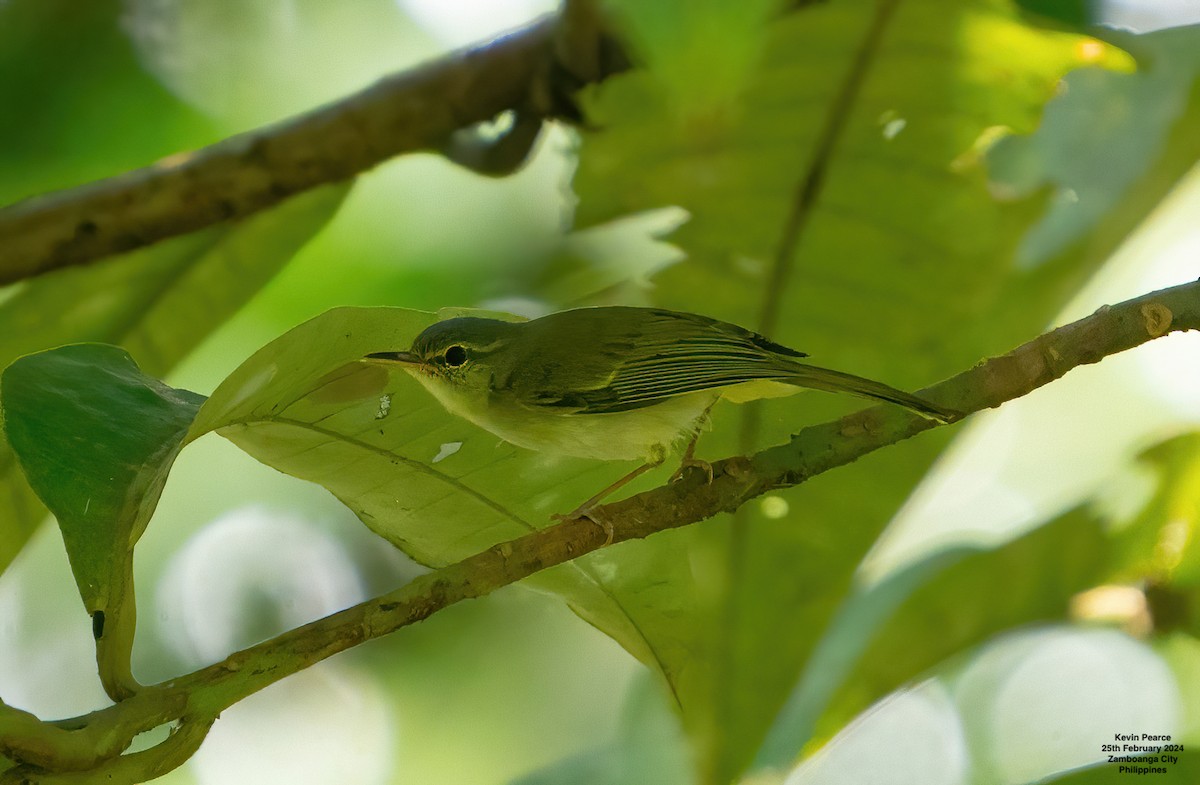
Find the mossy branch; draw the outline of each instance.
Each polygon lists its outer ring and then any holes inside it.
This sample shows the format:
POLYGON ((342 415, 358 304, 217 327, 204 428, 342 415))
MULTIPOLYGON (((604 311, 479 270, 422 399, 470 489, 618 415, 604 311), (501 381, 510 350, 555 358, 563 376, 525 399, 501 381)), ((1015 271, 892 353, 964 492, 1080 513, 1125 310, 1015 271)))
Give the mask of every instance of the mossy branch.
MULTIPOLYGON (((423 576, 390 593, 277 636, 198 671, 143 689, 127 700, 85 716, 49 724, 0 703, 0 752, 23 764, 0 776, 0 782, 67 782, 72 780, 38 773, 43 770, 105 772, 113 783, 141 781, 127 778, 185 760, 180 751, 197 746, 208 724, 194 718, 210 718, 249 695, 343 650, 417 622, 456 602, 482 595, 605 546, 609 531, 589 520, 577 518, 501 544, 423 576), (136 734, 181 719, 190 732, 162 743, 170 745, 137 765, 115 757, 136 734)), ((785 444, 748 456, 732 457, 713 463, 713 481, 695 469, 678 481, 598 508, 595 513, 611 526, 611 543, 642 538, 663 530, 688 525, 734 509, 769 490, 791 486, 939 425, 891 406, 875 406, 840 419, 800 430, 785 444)), ((920 392, 927 399, 965 414, 996 407, 1056 380, 1075 367, 1095 362, 1171 332, 1200 329, 1200 282, 1191 282, 1106 307, 920 392)))

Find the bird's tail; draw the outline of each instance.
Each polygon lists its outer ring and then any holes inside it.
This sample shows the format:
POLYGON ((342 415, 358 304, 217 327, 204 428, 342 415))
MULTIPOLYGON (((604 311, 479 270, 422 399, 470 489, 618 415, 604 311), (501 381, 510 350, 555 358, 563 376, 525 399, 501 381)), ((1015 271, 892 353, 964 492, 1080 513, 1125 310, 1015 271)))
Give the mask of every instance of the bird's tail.
POLYGON ((894 403, 929 419, 942 423, 947 423, 960 418, 962 414, 942 408, 920 398, 882 383, 850 374, 795 362, 798 371, 795 376, 782 381, 801 387, 833 392, 847 393, 861 397, 894 403))

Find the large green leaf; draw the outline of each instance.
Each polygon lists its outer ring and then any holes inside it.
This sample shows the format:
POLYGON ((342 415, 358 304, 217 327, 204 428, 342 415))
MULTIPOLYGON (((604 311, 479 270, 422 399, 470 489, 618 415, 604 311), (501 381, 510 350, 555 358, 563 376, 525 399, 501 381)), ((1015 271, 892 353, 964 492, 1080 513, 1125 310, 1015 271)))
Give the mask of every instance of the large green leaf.
MULTIPOLYGON (((550 523, 551 514, 566 512, 629 469, 628 465, 550 458, 503 443, 494 436, 448 413, 407 375, 355 361, 369 353, 409 346, 416 333, 437 318, 432 314, 388 308, 337 308, 299 326, 259 351, 223 382, 200 412, 190 438, 215 429, 261 461, 287 473, 326 486, 371 528, 425 565, 443 565, 550 523)), ((682 662, 682 652, 662 648, 674 644, 671 631, 637 624, 632 615, 683 603, 679 597, 620 594, 620 574, 613 566, 624 546, 580 559, 529 579, 527 583, 562 595, 578 613, 606 631, 644 661, 658 668, 682 662)))
MULTIPOLYGON (((239 224, 211 229, 106 262, 58 271, 21 284, 0 305, 0 367, 25 354, 70 342, 95 341, 124 345, 146 372, 157 376, 166 372, 264 285, 333 216, 348 190, 345 185, 312 192, 239 224)), ((8 565, 46 513, 26 484, 4 438, 0 433, 0 568, 8 565)))
MULTIPOLYGON (((367 525, 424 564, 443 565, 550 523, 550 514, 568 511, 630 467, 579 460, 554 460, 500 442, 496 437, 450 415, 408 376, 356 361, 367 354, 407 345, 436 315, 394 308, 338 308, 306 322, 260 350, 235 371, 200 408, 186 432, 151 432, 130 437, 165 442, 141 464, 145 477, 164 478, 179 448, 215 429, 269 466, 325 486, 357 513, 367 525)), ((661 649, 671 630, 641 629, 631 615, 680 603, 678 597, 619 595, 612 554, 601 552, 530 578, 529 583, 562 596, 578 611, 652 666, 683 662, 682 652, 661 649)), ((78 465, 74 455, 49 442, 26 439, 15 445, 25 466, 61 463, 113 486, 113 494, 145 501, 137 526, 145 525, 158 493, 140 475, 118 477, 97 460, 78 465)), ((95 535, 117 553, 125 553, 135 537, 125 536, 131 525, 117 520, 95 535)), ((55 409, 74 412, 79 421, 104 420, 105 410, 83 405, 64 388, 55 409)), ((73 509, 74 494, 47 481, 36 488, 53 509, 73 509)), ((74 366, 78 386, 103 386, 109 373, 102 357, 96 367, 74 366)), ((8 409, 6 426, 12 434, 37 417, 27 406, 8 409)), ((23 357, 12 369, 45 369, 62 349, 23 357)), ((58 376, 43 386, 43 397, 54 399, 58 376)), ((86 604, 89 599, 88 579, 80 578, 86 604)), ((103 422, 92 429, 103 434, 103 422)))
POLYGON ((982 643, 1000 632, 1036 622, 1066 620, 1072 596, 1102 581, 1108 568, 1108 541, 1096 518, 1080 508, 997 549, 962 548, 932 556, 852 597, 813 657, 803 678, 777 721, 757 763, 778 769, 787 766, 816 727, 818 735, 826 738, 869 705, 951 657, 982 643))
MULTIPOLYGON (((17 121, 0 124, 0 203, 110 175, 204 141, 212 131, 206 120, 175 100, 142 71, 129 51, 118 25, 120 10, 117 0, 101 0, 80 7, 69 0, 11 0, 0 7, 0 104, 17 121), (111 120, 116 109, 121 110, 120 132, 111 120)), ((13 318, 7 305, 20 286, 0 290, 0 369, 23 353, 71 341, 112 339, 92 333, 64 331, 62 339, 40 340, 38 322, 48 326, 59 320, 68 325, 78 321, 68 298, 56 299, 44 315, 13 318)), ((0 570, 12 560, 45 512, 16 470, 10 451, 0 434, 0 570)), ((92 293, 96 297, 114 297, 115 291, 92 293)))
MULTIPOLYGON (((0 7, 0 102, 17 121, 0 124, 0 203, 112 175, 214 140, 213 123, 170 95, 136 59, 122 24, 123 5, 117 0, 98 0, 81 5, 68 0, 10 0, 0 7)), ((124 344, 147 372, 161 376, 250 297, 323 225, 341 201, 340 189, 332 189, 286 206, 273 217, 256 218, 238 227, 221 227, 167 242, 150 249, 0 290, 0 369, 23 354, 67 343, 93 341, 124 344)), ((0 434, 0 570, 8 565, 46 513, 22 478, 5 441, 0 434)))
POLYGON ((20 462, 29 484, 57 518, 84 606, 92 616, 101 676, 111 696, 129 695, 136 686, 129 669, 136 607, 132 584, 132 549, 151 517, 170 467, 204 396, 171 388, 144 375, 123 349, 103 344, 78 344, 22 357, 5 369, 0 388, 7 437, 20 462))
MULTIPOLYGON (((673 204, 687 209, 693 220, 672 238, 690 257, 657 276, 657 303, 765 329, 775 339, 812 353, 816 362, 915 388, 1033 336, 1200 156, 1196 78, 1159 79, 1163 61, 1147 57, 1133 76, 1094 67, 1129 62, 1094 40, 1027 27, 1011 4, 995 0, 909 3, 849 1, 809 5, 770 24, 760 64, 724 112, 688 112, 688 103, 672 100, 672 81, 651 71, 615 78, 596 89, 584 108, 597 131, 586 136, 576 183, 584 225, 673 204), (1141 166, 1124 177, 1067 183, 1041 176, 1091 204, 1106 204, 1087 235, 1077 231, 1024 269, 1017 264, 1026 233, 1041 220, 1048 201, 1012 187, 1018 172, 1001 165, 990 183, 982 167, 987 145, 1006 129, 1029 131, 1050 99, 1060 108, 1086 101, 1096 122, 1082 146, 1077 111, 1048 112, 1035 149, 1116 155, 1135 131, 1148 143, 1141 166), (1154 133, 1117 121, 1130 107, 1106 98, 1126 93, 1128 80, 1170 110, 1149 113, 1154 133), (1078 64, 1088 64, 1098 89, 1053 97, 1062 75, 1078 64)), ((706 782, 725 782, 743 768, 853 581, 862 556, 946 442, 940 433, 880 453, 742 512, 737 520, 652 538, 621 553, 619 596, 660 598, 633 611, 641 626, 680 636, 659 648, 683 654, 685 663, 667 663, 706 782)), ((752 417, 717 407, 714 433, 701 441, 701 452, 719 455, 782 439, 794 428, 848 405, 812 395, 763 404, 752 417)))

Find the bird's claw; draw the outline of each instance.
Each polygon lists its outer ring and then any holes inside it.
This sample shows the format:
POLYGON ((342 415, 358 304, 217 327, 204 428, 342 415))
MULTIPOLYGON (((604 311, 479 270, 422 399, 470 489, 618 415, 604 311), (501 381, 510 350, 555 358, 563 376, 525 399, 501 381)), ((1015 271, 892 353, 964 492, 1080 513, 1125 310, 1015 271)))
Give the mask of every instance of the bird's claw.
POLYGON ((702 470, 706 477, 706 484, 711 484, 714 479, 714 469, 710 462, 692 457, 685 457, 678 469, 674 472, 670 478, 671 483, 679 481, 689 469, 694 467, 702 470))
POLYGON ((604 531, 606 538, 602 548, 612 544, 615 532, 613 524, 595 513, 594 509, 585 506, 566 514, 554 514, 550 515, 551 520, 562 522, 584 519, 591 521, 604 531))

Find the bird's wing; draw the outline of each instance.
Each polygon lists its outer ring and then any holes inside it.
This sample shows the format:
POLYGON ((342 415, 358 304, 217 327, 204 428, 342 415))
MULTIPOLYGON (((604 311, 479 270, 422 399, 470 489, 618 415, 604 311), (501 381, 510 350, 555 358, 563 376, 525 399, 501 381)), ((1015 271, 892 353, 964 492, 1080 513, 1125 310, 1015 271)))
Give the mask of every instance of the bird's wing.
POLYGON ((528 406, 582 414, 621 412, 648 406, 682 395, 759 380, 788 378, 796 373, 793 359, 804 355, 737 326, 696 315, 659 310, 626 308, 618 321, 612 309, 594 322, 577 318, 545 327, 558 330, 562 341, 579 347, 576 357, 548 370, 541 379, 528 380, 519 398, 528 406))

